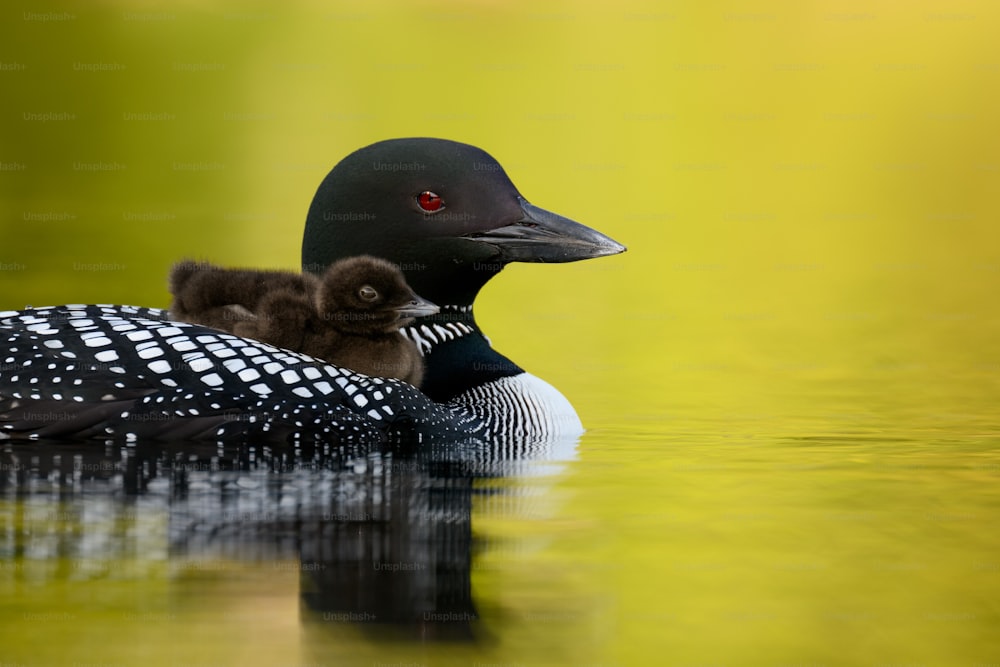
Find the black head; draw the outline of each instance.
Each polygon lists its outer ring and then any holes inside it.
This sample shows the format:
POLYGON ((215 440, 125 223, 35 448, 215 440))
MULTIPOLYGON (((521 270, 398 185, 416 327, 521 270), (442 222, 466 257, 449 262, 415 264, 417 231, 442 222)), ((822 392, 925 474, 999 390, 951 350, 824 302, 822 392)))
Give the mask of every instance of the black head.
POLYGON ((439 309, 436 305, 417 296, 407 284, 401 271, 390 262, 370 256, 358 256, 337 261, 322 275, 316 295, 316 306, 321 318, 339 331, 351 334, 376 334, 393 332, 410 323, 417 317, 435 314, 439 309))
POLYGON ((399 265, 413 289, 440 303, 470 305, 479 289, 509 261, 562 262, 620 253, 625 248, 595 230, 531 205, 522 197, 497 161, 481 149, 469 145, 440 139, 414 138, 383 141, 363 148, 344 158, 321 183, 309 210, 303 241, 303 271, 318 273, 339 258, 371 253, 399 265))

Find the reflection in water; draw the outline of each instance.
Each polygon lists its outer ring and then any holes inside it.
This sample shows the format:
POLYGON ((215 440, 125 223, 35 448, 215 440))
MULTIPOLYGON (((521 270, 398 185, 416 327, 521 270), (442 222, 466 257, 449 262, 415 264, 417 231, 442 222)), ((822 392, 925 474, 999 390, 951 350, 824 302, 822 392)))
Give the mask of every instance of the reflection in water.
POLYGON ((470 588, 472 532, 471 527, 471 500, 473 476, 460 466, 412 465, 400 471, 393 466, 389 475, 378 469, 361 484, 353 485, 350 493, 339 494, 331 505, 332 517, 304 539, 301 549, 303 599, 326 622, 389 623, 418 630, 422 637, 470 637, 477 615, 470 588))
MULTIPOLYGON (((158 564, 183 562, 208 570, 213 562, 283 562, 299 571, 302 620, 313 628, 354 626, 364 632, 401 638, 475 640, 490 634, 481 626, 470 582, 473 554, 471 512, 476 480, 516 474, 520 462, 551 455, 552 445, 535 445, 485 453, 471 445, 463 449, 405 451, 398 445, 375 451, 335 451, 321 446, 288 448, 186 444, 145 444, 140 447, 38 442, 6 445, 0 457, 0 558, 36 565, 50 563, 47 579, 102 578, 111 567, 153 568, 158 564)), ((572 451, 575 441, 560 444, 572 451)))

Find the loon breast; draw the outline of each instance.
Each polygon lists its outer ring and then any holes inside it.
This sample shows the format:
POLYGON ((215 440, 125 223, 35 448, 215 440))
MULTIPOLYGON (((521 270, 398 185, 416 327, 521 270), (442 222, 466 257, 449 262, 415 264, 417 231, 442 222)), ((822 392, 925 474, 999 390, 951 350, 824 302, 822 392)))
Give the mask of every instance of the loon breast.
POLYGON ((584 428, 573 406, 560 392, 547 382, 527 372, 516 375, 505 377, 477 386, 454 398, 451 402, 482 422, 487 433, 528 439, 541 438, 564 438, 583 434, 584 428))
POLYGON ((508 364, 515 370, 511 374, 493 378, 489 374, 476 378, 477 383, 448 399, 447 403, 481 422, 484 433, 495 439, 558 439, 580 435, 585 430, 573 406, 556 388, 543 380, 522 370, 494 352, 489 340, 474 323, 471 306, 444 305, 441 310, 445 314, 469 319, 415 324, 401 329, 401 333, 414 342, 422 355, 437 354, 459 341, 470 342, 474 352, 445 353, 444 366, 451 371, 444 374, 451 377, 477 367, 497 368, 508 364))

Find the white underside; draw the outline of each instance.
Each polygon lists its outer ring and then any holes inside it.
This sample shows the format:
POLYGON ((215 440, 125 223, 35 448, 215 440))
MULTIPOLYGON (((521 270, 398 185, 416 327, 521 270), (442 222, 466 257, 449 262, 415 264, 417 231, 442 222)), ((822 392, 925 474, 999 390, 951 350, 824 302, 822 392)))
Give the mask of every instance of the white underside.
POLYGON ((451 401, 481 419, 490 435, 530 439, 548 439, 578 436, 584 432, 583 426, 574 408, 564 396, 550 384, 526 372, 515 376, 505 377, 477 387, 451 401))

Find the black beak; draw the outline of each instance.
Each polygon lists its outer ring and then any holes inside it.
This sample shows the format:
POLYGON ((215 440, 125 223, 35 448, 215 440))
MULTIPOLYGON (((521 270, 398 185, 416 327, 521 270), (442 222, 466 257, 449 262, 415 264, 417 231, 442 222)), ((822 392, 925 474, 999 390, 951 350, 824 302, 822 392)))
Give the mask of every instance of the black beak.
POLYGON ((413 299, 402 306, 394 309, 397 314, 402 318, 413 318, 431 315, 438 313, 440 309, 437 305, 414 294, 413 299))
POLYGON ((497 248, 503 261, 510 262, 567 262, 618 254, 627 249, 609 237, 579 223, 535 206, 522 199, 520 199, 523 217, 513 224, 484 232, 477 232, 464 238, 488 244, 497 248))

